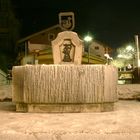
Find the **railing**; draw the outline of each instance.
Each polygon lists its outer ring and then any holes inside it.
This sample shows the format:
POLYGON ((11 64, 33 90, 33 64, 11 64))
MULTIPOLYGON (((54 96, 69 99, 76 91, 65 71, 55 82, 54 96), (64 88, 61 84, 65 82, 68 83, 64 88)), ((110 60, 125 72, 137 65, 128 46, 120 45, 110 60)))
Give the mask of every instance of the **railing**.
POLYGON ((0 68, 0 75, 3 75, 1 76, 6 77, 6 73, 4 73, 0 68))
POLYGON ((8 82, 7 78, 7 74, 5 73, 0 69, 0 85, 5 85, 11 83, 9 82, 8 82))

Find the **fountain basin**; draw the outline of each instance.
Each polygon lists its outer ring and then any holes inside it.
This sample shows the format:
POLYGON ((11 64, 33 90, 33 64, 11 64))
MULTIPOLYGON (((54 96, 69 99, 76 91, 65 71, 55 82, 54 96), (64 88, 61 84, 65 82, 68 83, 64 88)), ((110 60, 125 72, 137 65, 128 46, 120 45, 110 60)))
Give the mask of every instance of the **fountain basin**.
POLYGON ((16 111, 27 112, 93 112, 110 111, 114 110, 114 102, 118 101, 117 92, 117 71, 116 67, 109 65, 72 65, 74 64, 69 65, 65 64, 66 65, 34 65, 14 66, 12 72, 13 77, 12 94, 12 99, 16 104, 16 111))

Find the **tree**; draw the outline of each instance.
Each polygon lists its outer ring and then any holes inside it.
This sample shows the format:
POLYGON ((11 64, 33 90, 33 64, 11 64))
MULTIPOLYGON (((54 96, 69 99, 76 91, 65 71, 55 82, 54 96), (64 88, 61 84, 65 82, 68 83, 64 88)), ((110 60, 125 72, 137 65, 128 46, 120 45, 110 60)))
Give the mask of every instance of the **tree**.
POLYGON ((131 64, 132 65, 134 66, 135 64, 134 65, 135 61, 135 57, 136 51, 134 47, 133 46, 135 45, 131 44, 133 45, 125 45, 125 48, 124 46, 117 49, 117 54, 116 58, 112 61, 112 64, 119 68, 126 67, 131 64))

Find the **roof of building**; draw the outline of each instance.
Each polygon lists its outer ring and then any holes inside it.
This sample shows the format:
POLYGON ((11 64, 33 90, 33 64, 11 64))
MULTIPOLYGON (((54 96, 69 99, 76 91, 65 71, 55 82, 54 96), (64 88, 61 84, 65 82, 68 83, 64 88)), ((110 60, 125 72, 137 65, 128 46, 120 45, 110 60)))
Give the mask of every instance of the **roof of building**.
POLYGON ((56 25, 55 25, 40 31, 30 35, 17 41, 17 44, 24 42, 32 38, 33 37, 38 36, 36 35, 42 34, 46 32, 55 28, 61 28, 63 30, 59 24, 58 24, 56 25))

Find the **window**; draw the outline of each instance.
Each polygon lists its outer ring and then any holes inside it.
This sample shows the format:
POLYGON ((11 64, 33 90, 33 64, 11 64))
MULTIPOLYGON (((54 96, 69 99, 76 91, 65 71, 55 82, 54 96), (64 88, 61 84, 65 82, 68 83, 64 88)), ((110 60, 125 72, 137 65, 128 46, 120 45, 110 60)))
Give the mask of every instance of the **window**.
POLYGON ((102 56, 98 54, 96 56, 100 57, 102 56))
POLYGON ((99 50, 99 46, 95 46, 95 50, 99 50))
POLYGON ((51 41, 55 39, 55 34, 51 33, 49 33, 48 36, 48 40, 51 41))

